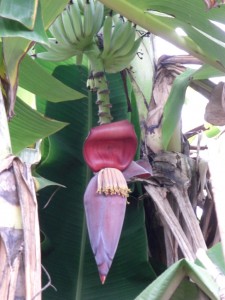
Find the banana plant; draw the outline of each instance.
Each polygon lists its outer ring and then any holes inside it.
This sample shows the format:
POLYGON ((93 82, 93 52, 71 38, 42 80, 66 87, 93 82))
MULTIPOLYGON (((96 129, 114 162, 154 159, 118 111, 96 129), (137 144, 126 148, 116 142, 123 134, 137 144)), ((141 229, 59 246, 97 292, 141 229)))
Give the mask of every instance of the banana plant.
MULTIPOLYGON (((43 38, 42 45, 48 52, 37 47, 33 62, 28 56, 21 71, 21 85, 38 95, 37 109, 48 117, 62 121, 56 129, 71 123, 60 132, 55 134, 43 143, 43 160, 37 171, 41 174, 66 186, 67 190, 60 189, 49 204, 52 190, 41 191, 39 195, 40 214, 43 250, 43 263, 51 277, 45 274, 49 288, 43 291, 43 297, 47 299, 97 299, 105 297, 112 299, 118 298, 132 299, 157 276, 148 261, 146 233, 145 229, 143 203, 137 200, 142 193, 140 186, 131 185, 132 194, 128 197, 124 226, 118 250, 106 281, 107 271, 100 272, 100 277, 105 286, 99 286, 97 271, 89 243, 82 199, 89 182, 85 197, 88 208, 87 219, 89 232, 94 231, 95 237, 91 234, 91 244, 95 253, 102 241, 110 243, 104 229, 100 228, 100 234, 94 219, 95 208, 90 202, 91 194, 95 193, 92 182, 96 185, 96 174, 91 180, 91 172, 83 160, 82 147, 86 137, 90 131, 87 141, 92 137, 91 127, 95 127, 93 132, 98 132, 105 128, 114 128, 105 134, 115 131, 112 139, 109 135, 109 146, 115 142, 115 133, 119 134, 117 125, 124 119, 134 120, 134 116, 138 117, 135 94, 128 77, 125 79, 126 93, 124 93, 119 72, 127 67, 136 54, 141 42, 141 38, 135 38, 137 24, 150 31, 173 42, 213 67, 211 71, 215 73, 215 68, 224 73, 223 41, 224 37, 221 30, 208 20, 222 21, 224 6, 217 7, 216 2, 198 1, 194 4, 187 1, 152 1, 150 7, 146 0, 138 4, 126 1, 74 1, 68 5, 68 1, 54 4, 55 10, 49 8, 49 2, 43 0, 32 6, 35 16, 35 8, 41 9, 46 30, 49 26, 48 41, 44 32, 39 35, 43 38), (39 81, 44 73, 52 83, 52 91, 48 91, 29 76, 25 76, 28 66, 31 75, 34 69, 40 74, 39 81), (66 97, 54 95, 54 85, 59 85, 68 93, 66 97), (101 2, 129 19, 124 21, 103 6, 101 2), (132 99, 133 113, 127 113, 126 95, 132 99), (182 27, 188 36, 180 37, 174 32, 177 27, 182 27), (99 245, 96 240, 100 235, 102 239, 99 245), (213 38, 205 34, 205 27, 213 38), (51 63, 42 59, 60 61, 51 63), (75 66, 75 60, 71 56, 76 57, 76 62, 81 67, 75 66), (49 203, 46 209, 42 210, 45 203, 49 203), (45 100, 56 102, 65 101, 61 103, 50 103, 45 100), (89 90, 84 86, 87 79, 89 90), (84 98, 80 101, 71 101, 71 100, 84 98), (55 285, 59 292, 53 289, 55 285), (205 3, 210 10, 206 10, 205 3), (53 72, 53 79, 49 76, 53 72)), ((16 56, 12 55, 12 49, 16 48, 17 39, 9 40, 12 44, 6 42, 11 33, 2 33, 3 39, 2 80, 5 84, 3 90, 10 117, 12 115, 15 96, 18 64, 29 47, 25 42, 16 56), (6 95, 11 87, 13 98, 6 95)), ((175 127, 176 119, 169 128, 165 122, 169 120, 171 108, 174 107, 178 119, 181 111, 176 108, 176 100, 168 103, 163 123, 168 132, 164 134, 164 146, 167 146, 175 127)), ((104 150, 102 159, 102 140, 104 136, 100 134, 100 142, 93 140, 95 144, 94 166, 90 165, 86 154, 84 156, 93 171, 102 175, 102 169, 96 168, 95 163, 109 156, 104 150)), ((20 138, 14 139, 16 151, 20 151, 25 145, 56 130, 42 131, 37 135, 31 133, 31 138, 18 146, 20 138)), ((114 197, 100 194, 100 197, 92 196, 103 202, 108 199, 113 206, 115 198, 121 202, 121 194, 114 197)), ((192 71, 182 76, 182 96, 188 83, 192 80, 192 71)), ((106 223, 106 216, 96 213, 99 223, 111 227, 114 234, 113 221, 106 223)), ((108 268, 115 253, 115 245, 119 242, 116 235, 114 246, 110 245, 110 254, 103 266, 109 261, 108 268)), ((22 33, 27 38, 35 23, 25 19, 26 34, 22 33)), ((12 127, 11 134, 16 137, 18 130, 27 128, 21 122, 19 126, 12 127)), ((117 155, 112 154, 112 166, 118 168, 117 155)), ((106 188, 110 192, 107 179, 99 187, 100 191, 106 188)), ((186 244, 191 259, 195 256, 190 245, 186 244)), ((140 128, 137 119, 135 129, 140 141, 140 128)), ((106 169, 104 177, 118 176, 106 169)), ((133 150, 137 140, 133 137, 130 142, 133 150)), ((172 190, 176 199, 180 197, 177 190, 172 190)), ((151 185, 149 181, 145 181, 146 191, 151 185)), ((109 243, 105 246, 103 254, 107 253, 109 243)), ((180 154, 176 164, 183 162, 180 154)), ((23 104, 22 109, 17 112, 18 116, 25 109, 23 104)), ((123 215, 126 202, 122 201, 123 215)), ((155 162, 160 167, 160 157, 155 162)), ((121 231, 121 219, 117 225, 121 231)), ((124 159, 129 151, 126 147, 124 159)), ((175 157, 171 156, 171 167, 175 157)), ((163 199, 162 195, 158 195, 157 199, 163 199)), ((35 37, 33 41, 42 42, 35 37)), ((20 30, 14 34, 20 36, 20 30)), ((150 205, 148 199, 144 205, 150 205)), ((40 127, 42 122, 38 115, 40 127)), ((111 213, 110 206, 106 211, 111 213)), ((203 241, 200 246, 206 247, 203 241)), ((87 152, 92 153, 89 146, 87 152)), ((121 170, 126 173, 126 168, 121 170)))

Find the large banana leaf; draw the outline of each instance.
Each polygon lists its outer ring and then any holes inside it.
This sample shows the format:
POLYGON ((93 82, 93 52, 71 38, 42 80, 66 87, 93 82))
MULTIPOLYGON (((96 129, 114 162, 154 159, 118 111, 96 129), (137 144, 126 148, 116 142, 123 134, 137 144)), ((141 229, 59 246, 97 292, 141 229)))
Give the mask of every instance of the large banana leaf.
MULTIPOLYGON (((61 189, 55 194, 47 208, 43 208, 54 190, 49 188, 40 192, 38 199, 39 204, 41 228, 48 240, 49 248, 43 250, 42 263, 50 274, 53 285, 57 288, 57 292, 50 286, 43 294, 43 299, 50 300, 74 300, 125 299, 132 299, 156 277, 148 262, 147 245, 143 208, 142 203, 133 197, 128 205, 124 227, 118 250, 108 277, 103 287, 100 282, 97 269, 88 239, 83 204, 83 195, 87 184, 91 176, 90 170, 86 166, 82 157, 82 146, 90 128, 97 124, 97 114, 94 96, 89 93, 88 98, 78 101, 72 101, 54 104, 38 101, 38 107, 41 111, 45 111, 48 116, 71 124, 49 138, 50 148, 45 160, 38 169, 39 174, 49 179, 65 185, 67 189, 61 189)), ((62 65, 55 69, 54 74, 57 78, 77 90, 83 93, 86 89, 87 69, 72 65, 62 65)), ((127 107, 120 74, 108 76, 110 87, 110 95, 113 106, 112 113, 115 121, 128 117, 127 107)))
MULTIPOLYGON (((202 267, 202 265, 198 259, 193 263, 184 259, 179 261, 174 264, 163 273, 140 294, 135 300, 151 300, 166 299, 181 300, 186 299, 188 294, 188 299, 198 300, 200 296, 198 295, 197 287, 203 291, 212 299, 220 299, 219 294, 219 287, 209 272, 202 267), (183 278, 187 276, 191 278, 191 281, 183 278), (173 296, 170 298, 171 294, 173 296)), ((207 254, 213 263, 218 267, 221 272, 225 273, 225 267, 221 244, 217 244, 207 251, 207 254)))
POLYGON ((20 67, 19 80, 19 85, 25 89, 49 101, 56 102, 72 100, 79 99, 84 97, 84 95, 67 86, 60 81, 53 77, 48 71, 43 68, 30 57, 26 55, 23 60, 20 67))
MULTIPOLYGON (((57 0, 39 1, 36 3, 29 1, 27 9, 30 9, 30 23, 35 22, 32 30, 27 29, 23 24, 24 15, 19 8, 17 18, 22 22, 19 22, 5 18, 0 18, 0 37, 2 37, 2 44, 0 47, 0 77, 3 83, 1 87, 5 102, 8 116, 11 118, 14 113, 14 106, 16 98, 16 94, 18 83, 18 74, 19 66, 25 54, 35 42, 44 43, 48 42, 47 36, 45 30, 53 22, 56 17, 63 9, 68 2, 64 0, 62 1, 57 0)), ((8 2, 5 1, 1 2, 3 13, 8 10, 8 14, 14 16, 16 7, 15 3, 14 1, 12 6, 12 1, 8 2)), ((23 6, 24 2, 21 3, 23 6)))
POLYGON ((67 123, 57 121, 48 119, 43 116, 31 108, 18 98, 16 103, 15 110, 16 115, 13 119, 9 124, 9 127, 11 139, 13 153, 17 154, 25 148, 33 144, 38 140, 48 136, 63 128, 67 123))
POLYGON ((225 70, 225 59, 223 55, 224 49, 224 32, 209 20, 223 22, 222 15, 224 16, 225 12, 225 6, 210 10, 206 10, 203 0, 197 0, 193 1, 185 0, 157 0, 153 1, 143 0, 139 1, 131 0, 116 0, 112 1, 108 0, 100 0, 103 4, 121 14, 150 32, 161 37, 205 62, 224 72, 225 70), (180 27, 187 33, 187 36, 181 36, 176 33, 176 28, 180 27))
MULTIPOLYGON (((171 299, 178 300, 179 298, 179 293, 173 295, 176 289, 180 289, 179 285, 185 277, 185 276, 189 276, 191 279, 210 299, 215 300, 219 299, 219 291, 218 287, 215 282, 210 275, 205 269, 200 267, 193 263, 185 259, 183 259, 175 263, 162 274, 134 300, 162 300, 171 299)), ((192 283, 193 284, 189 284, 188 288, 186 289, 188 297, 195 300, 199 299, 198 294, 197 296, 195 290, 196 286, 192 283)), ((184 285, 180 287, 184 290, 184 285)))

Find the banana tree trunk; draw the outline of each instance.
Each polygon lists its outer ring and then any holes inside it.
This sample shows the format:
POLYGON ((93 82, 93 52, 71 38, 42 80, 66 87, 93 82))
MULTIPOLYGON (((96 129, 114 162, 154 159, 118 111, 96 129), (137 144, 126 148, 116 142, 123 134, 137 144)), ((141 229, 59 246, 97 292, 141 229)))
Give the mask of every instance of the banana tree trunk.
MULTIPOLYGON (((150 181, 144 186, 150 197, 146 202, 153 201, 155 207, 154 226, 156 230, 151 225, 148 227, 150 251, 154 253, 155 244, 152 247, 151 236, 157 236, 156 231, 163 227, 163 231, 164 245, 159 241, 158 247, 162 249, 156 255, 160 254, 159 259, 169 266, 179 259, 185 257, 191 260, 195 260, 198 248, 207 249, 205 238, 206 234, 203 235, 200 225, 195 212, 197 204, 200 204, 199 186, 201 186, 201 169, 199 159, 194 159, 189 157, 189 149, 185 145, 181 130, 181 123, 178 123, 177 127, 171 140, 167 151, 163 151, 162 140, 162 127, 163 109, 168 98, 174 81, 178 75, 185 71, 184 63, 190 63, 190 56, 172 57, 164 56, 159 59, 156 69, 155 78, 152 95, 147 118, 145 124, 145 145, 147 145, 148 155, 153 166, 153 175, 150 181)), ((152 205, 146 204, 146 212, 149 216, 148 206, 152 210, 152 205)), ((205 233, 209 230, 209 223, 205 229, 205 233)), ((193 63, 198 63, 193 58, 193 63)), ((201 223, 202 226, 206 225, 201 223)))
POLYGON ((8 123, 2 94, 0 94, 0 138, 1 142, 0 147, 0 240, 0 299, 9 300, 19 299, 28 300, 34 299, 41 300, 41 269, 40 244, 39 225, 37 211, 37 204, 34 185, 30 170, 30 166, 21 162, 20 159, 12 155, 11 150, 10 137, 8 129, 8 123))

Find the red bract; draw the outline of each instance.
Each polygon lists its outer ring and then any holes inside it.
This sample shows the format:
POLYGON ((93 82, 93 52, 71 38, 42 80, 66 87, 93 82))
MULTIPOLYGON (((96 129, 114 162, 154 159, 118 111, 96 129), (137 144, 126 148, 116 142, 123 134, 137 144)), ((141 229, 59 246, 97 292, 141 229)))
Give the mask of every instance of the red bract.
POLYGON ((133 126, 126 120, 99 126, 92 129, 85 142, 83 151, 85 160, 91 169, 96 173, 87 186, 84 197, 84 202, 88 231, 91 245, 99 271, 101 282, 104 283, 112 263, 119 241, 125 214, 127 198, 130 191, 126 182, 135 177, 148 178, 151 174, 151 169, 146 170, 146 166, 143 160, 141 166, 132 161, 136 151, 137 145, 137 138, 133 126))
POLYGON ((121 171, 127 168, 133 159, 137 148, 137 138, 133 127, 128 120, 120 121, 99 126, 92 129, 84 144, 83 152, 84 158, 89 167, 95 172, 97 172, 104 168, 115 168, 121 171))
POLYGON ((88 229, 91 246, 94 254, 100 277, 102 284, 104 284, 106 278, 112 263, 119 241, 124 220, 125 213, 126 207, 126 198, 123 197, 116 194, 114 195, 108 195, 96 193, 97 187, 97 174, 91 180, 86 190, 84 197, 84 201, 86 216, 87 225, 88 229))
MULTIPOLYGON (((112 263, 119 241, 124 220, 127 200, 126 199, 126 194, 130 191, 124 186, 126 178, 127 181, 134 178, 143 178, 148 179, 151 175, 151 169, 149 170, 150 165, 148 165, 148 170, 145 169, 140 165, 134 162, 131 162, 127 169, 124 170, 124 175, 115 169, 104 169, 97 173, 96 173, 87 186, 84 197, 84 202, 86 217, 88 231, 91 245, 95 258, 97 264, 101 282, 104 283, 112 263), (112 174, 114 178, 112 178, 112 185, 109 185, 109 179, 108 172, 112 174)), ((143 161, 140 163, 146 165, 148 164, 143 161)))

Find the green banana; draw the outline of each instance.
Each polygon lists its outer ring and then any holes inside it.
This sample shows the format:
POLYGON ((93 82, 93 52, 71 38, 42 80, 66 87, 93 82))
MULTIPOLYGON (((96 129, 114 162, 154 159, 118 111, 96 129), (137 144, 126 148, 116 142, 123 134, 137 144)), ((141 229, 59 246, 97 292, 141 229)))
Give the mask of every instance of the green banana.
POLYGON ((84 13, 84 4, 83 0, 74 0, 71 2, 75 3, 73 2, 77 2, 80 10, 83 15, 84 13))
POLYGON ((121 47, 114 51, 113 52, 114 57, 119 56, 123 56, 127 55, 132 48, 134 44, 136 33, 136 29, 132 26, 128 35, 127 34, 127 38, 125 38, 123 43, 122 43, 121 47))
POLYGON ((112 29, 112 16, 106 16, 105 21, 104 19, 103 30, 103 51, 101 55, 102 58, 106 57, 110 50, 111 39, 112 29))
POLYGON ((37 56, 39 58, 46 59, 44 60, 60 61, 65 60, 72 56, 77 55, 77 51, 70 47, 71 46, 66 46, 59 43, 58 42, 55 38, 49 38, 49 46, 45 46, 48 50, 48 52, 46 52, 38 53, 37 56))
POLYGON ((142 39, 141 38, 137 38, 139 39, 135 40, 131 49, 127 54, 123 56, 119 56, 106 58, 103 60, 105 71, 108 73, 114 73, 119 72, 126 68, 131 62, 134 58, 140 45, 142 39))
POLYGON ((62 17, 63 16, 59 15, 54 22, 49 28, 50 33, 56 38, 59 43, 66 44, 71 44, 66 36, 65 30, 63 24, 62 17))
POLYGON ((94 22, 94 5, 93 0, 89 0, 89 1, 85 3, 84 8, 84 27, 83 25, 84 32, 84 36, 89 37, 92 33, 94 22))
POLYGON ((63 54, 59 54, 55 55, 57 54, 53 52, 41 52, 43 53, 39 53, 38 52, 37 57, 45 60, 54 61, 63 61, 69 58, 67 55, 62 53, 63 54))
POLYGON ((93 33, 96 34, 98 33, 102 26, 103 21, 104 17, 104 5, 98 1, 94 3, 95 12, 94 13, 93 29, 93 33))
POLYGON ((131 22, 127 21, 124 23, 120 24, 118 29, 117 31, 115 26, 115 30, 113 32, 111 40, 110 54, 112 55, 113 53, 122 48, 126 45, 127 37, 130 33, 132 29, 132 25, 131 22))
POLYGON ((62 13, 62 19, 65 31, 65 33, 67 37, 70 42, 70 43, 74 44, 72 43, 77 43, 78 40, 77 39, 72 25, 69 13, 70 13, 68 9, 69 9, 68 7, 66 11, 65 9, 62 13))
POLYGON ((83 38, 83 28, 81 16, 78 4, 74 0, 74 3, 70 5, 70 16, 73 29, 75 33, 76 37, 78 41, 83 38))
POLYGON ((94 0, 87 0, 83 7, 84 11, 84 15, 82 15, 77 0, 73 0, 73 3, 68 5, 66 9, 57 18, 54 22, 49 29, 52 35, 56 40, 52 39, 49 39, 50 46, 46 46, 48 53, 40 53, 39 57, 44 59, 55 60, 59 60, 67 58, 73 56, 77 56, 77 62, 80 63, 82 62, 82 54, 87 52, 90 46, 94 43, 95 39, 94 35, 98 32, 101 27, 104 16, 104 6, 99 2, 94 2, 94 0))
MULTIPOLYGON (((137 53, 137 51, 140 46, 142 39, 142 37, 139 37, 139 38, 135 40, 133 46, 130 50, 126 55, 126 58, 127 56, 129 60, 132 56, 132 58, 131 60, 134 58, 137 53)), ((122 55, 121 58, 123 57, 122 55)))

